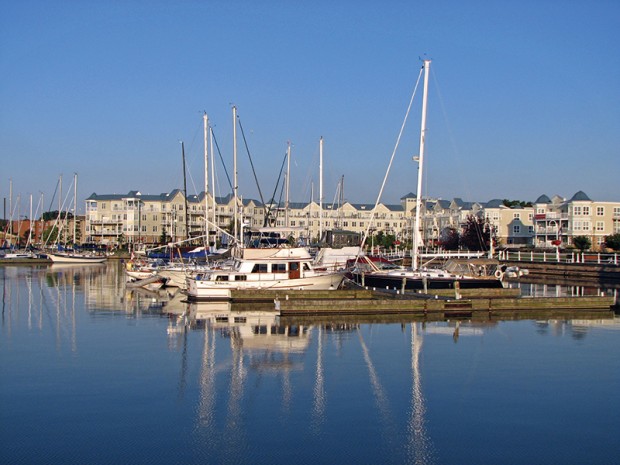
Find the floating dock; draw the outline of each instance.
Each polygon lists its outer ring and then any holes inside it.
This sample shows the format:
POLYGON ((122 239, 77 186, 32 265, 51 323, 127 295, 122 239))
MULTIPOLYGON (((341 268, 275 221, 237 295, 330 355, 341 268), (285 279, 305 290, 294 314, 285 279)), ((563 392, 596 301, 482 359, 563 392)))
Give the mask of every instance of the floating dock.
POLYGON ((232 303, 252 303, 253 307, 274 308, 279 311, 281 317, 306 316, 312 317, 341 316, 374 316, 407 315, 417 317, 434 319, 457 318, 495 318, 507 319, 511 318, 564 317, 592 317, 613 318, 614 312, 610 309, 614 302, 613 296, 553 297, 521 297, 518 289, 483 289, 461 290, 457 297, 453 291, 429 294, 403 294, 385 290, 352 289, 332 291, 274 291, 264 290, 250 292, 232 291, 232 303))

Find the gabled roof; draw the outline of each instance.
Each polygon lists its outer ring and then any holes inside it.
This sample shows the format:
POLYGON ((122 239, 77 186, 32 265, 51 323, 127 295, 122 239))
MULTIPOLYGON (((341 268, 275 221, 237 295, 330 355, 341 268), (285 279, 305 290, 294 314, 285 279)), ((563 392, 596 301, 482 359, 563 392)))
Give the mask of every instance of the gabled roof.
POLYGON ((546 195, 544 194, 540 196, 539 196, 535 203, 539 204, 544 203, 551 203, 551 199, 546 195))
POLYGON ((571 199, 571 201, 591 201, 591 199, 582 191, 577 191, 579 192, 575 193, 571 199))
POLYGON ((417 197, 414 193, 410 192, 402 197, 401 198, 400 200, 411 199, 415 199, 417 197))

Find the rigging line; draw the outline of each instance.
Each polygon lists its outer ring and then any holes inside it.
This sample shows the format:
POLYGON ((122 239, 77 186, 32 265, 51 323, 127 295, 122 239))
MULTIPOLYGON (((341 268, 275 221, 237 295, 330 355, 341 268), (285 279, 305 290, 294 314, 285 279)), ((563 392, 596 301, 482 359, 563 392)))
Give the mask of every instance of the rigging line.
POLYGON ((51 200, 50 201, 50 206, 48 207, 48 211, 51 211, 52 205, 54 202, 56 195, 58 191, 60 180, 57 180, 56 186, 51 200))
POLYGON ((245 133, 243 129, 239 115, 237 113, 237 119, 244 143, 249 159, 257 187, 261 202, 264 206, 264 200, 253 162, 249 149, 246 138, 245 133))
POLYGON ((214 141, 224 169, 225 174, 232 192, 233 189, 232 184, 230 177, 226 168, 226 165, 223 159, 220 149, 219 145, 215 136, 215 134, 213 130, 213 127, 211 127, 213 137, 213 141, 214 141))
POLYGON ((375 217, 376 209, 380 201, 392 164, 404 130, 419 84, 424 70, 424 66, 422 66, 417 80, 404 118, 388 165, 388 168, 384 177, 375 205, 372 210, 371 217, 363 237, 361 245, 361 249, 363 249, 375 217))
POLYGON ((461 151, 455 140, 454 133, 448 117, 444 100, 439 83, 437 80, 437 76, 436 72, 437 68, 435 65, 432 75, 435 92, 438 98, 439 106, 448 135, 448 139, 452 149, 452 156, 457 169, 455 170, 458 174, 463 191, 471 198, 471 183, 467 180, 469 179, 462 174, 465 173, 463 162, 464 158, 461 153, 461 151))
POLYGON ((285 163, 287 159, 288 153, 285 153, 285 154, 281 167, 276 184, 274 187, 274 191, 270 200, 270 206, 266 210, 264 220, 264 226, 265 226, 271 212, 273 202, 275 199, 275 197, 280 180, 284 169, 285 163))

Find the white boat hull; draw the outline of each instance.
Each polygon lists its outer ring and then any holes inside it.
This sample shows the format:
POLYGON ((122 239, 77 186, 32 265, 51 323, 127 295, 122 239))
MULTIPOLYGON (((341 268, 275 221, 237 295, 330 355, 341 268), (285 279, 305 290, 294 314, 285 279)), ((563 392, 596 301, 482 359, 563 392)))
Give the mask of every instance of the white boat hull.
POLYGON ((103 256, 89 255, 69 254, 49 253, 47 255, 53 263, 93 263, 102 263, 106 261, 107 257, 103 256))
POLYGON ((330 273, 299 278, 278 277, 276 273, 269 276, 264 276, 260 279, 241 281, 227 281, 201 280, 199 276, 187 279, 187 294, 190 299, 209 299, 220 300, 231 299, 231 291, 236 290, 242 291, 263 290, 335 290, 339 288, 344 279, 344 273, 330 273))

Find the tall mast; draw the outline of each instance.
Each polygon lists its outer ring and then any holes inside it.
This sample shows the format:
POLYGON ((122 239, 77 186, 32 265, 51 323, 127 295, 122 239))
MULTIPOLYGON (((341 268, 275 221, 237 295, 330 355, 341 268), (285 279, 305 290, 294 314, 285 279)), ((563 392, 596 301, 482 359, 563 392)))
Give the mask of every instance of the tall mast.
POLYGON ((291 146, 290 141, 288 142, 287 157, 287 163, 286 186, 285 210, 285 227, 288 228, 289 226, 289 205, 290 183, 290 168, 291 146))
POLYGON ((77 173, 74 173, 74 188, 73 217, 73 242, 75 248, 76 240, 76 229, 77 207, 77 173))
POLYGON ((429 72, 431 60, 424 60, 423 65, 425 71, 424 80, 423 96, 419 153, 418 162, 418 174, 416 200, 416 210, 414 228, 414 237, 412 255, 412 267, 415 271, 419 266, 419 248, 421 245, 421 229, 420 220, 422 204, 422 188, 423 170, 424 150, 426 126, 427 100, 429 72))
POLYGON ((208 208, 209 177, 209 170, 208 165, 209 161, 208 144, 208 117, 205 111, 203 117, 204 156, 204 207, 205 211, 204 215, 205 227, 205 235, 207 239, 207 246, 209 242, 208 208))
POLYGON ((187 239, 189 238, 188 219, 188 214, 187 210, 188 208, 187 191, 186 182, 186 166, 185 161, 184 144, 181 140, 182 150, 183 172, 184 198, 184 212, 185 234, 185 238, 187 239))
MULTIPOLYGON (((215 232, 217 225, 216 216, 217 212, 216 211, 215 183, 215 172, 214 157, 214 153, 212 153, 211 156, 211 187, 212 193, 213 215, 213 227, 215 232)), ((210 144, 213 152, 213 136, 213 132, 211 128, 209 128, 210 144)), ((214 231, 214 239, 213 237, 214 246, 216 246, 216 234, 214 231)))
POLYGON ((323 196, 323 137, 321 136, 320 140, 319 163, 319 215, 319 243, 321 239, 323 234, 323 212, 322 208, 323 196))
POLYGON ((8 227, 9 236, 12 235, 13 229, 12 223, 13 219, 12 194, 13 196, 13 183, 12 179, 9 179, 9 229, 8 227))
POLYGON ((29 231, 28 235, 27 246, 31 244, 32 238, 32 229, 33 225, 32 221, 33 213, 33 197, 31 193, 30 195, 30 202, 29 223, 29 231))
POLYGON ((57 219, 58 225, 57 239, 57 243, 60 245, 65 222, 64 224, 61 217, 62 215, 62 211, 64 203, 63 199, 62 190, 62 179, 63 175, 60 173, 59 180, 59 187, 58 210, 58 214, 57 219))
POLYGON ((233 193, 234 211, 233 215, 234 229, 234 234, 235 240, 238 240, 238 199, 237 170, 237 148, 236 125, 236 106, 232 106, 233 114, 233 193))

